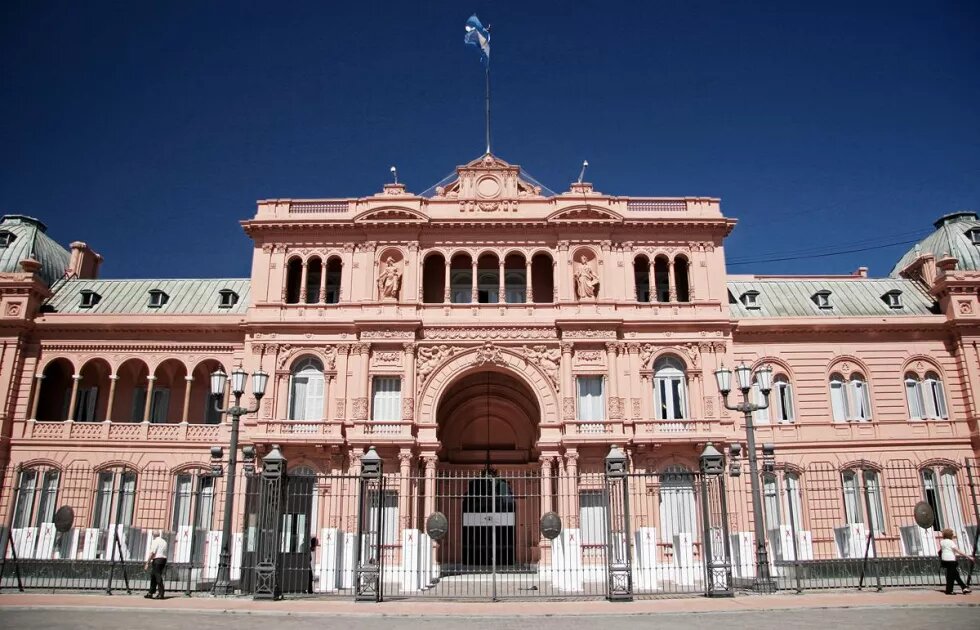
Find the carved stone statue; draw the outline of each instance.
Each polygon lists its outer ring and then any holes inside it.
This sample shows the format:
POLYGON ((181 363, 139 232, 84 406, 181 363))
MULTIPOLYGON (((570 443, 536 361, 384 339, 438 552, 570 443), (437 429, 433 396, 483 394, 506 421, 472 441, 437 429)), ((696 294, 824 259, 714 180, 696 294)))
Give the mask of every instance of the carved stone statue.
POLYGON ((389 256, 385 261, 386 267, 379 276, 377 281, 380 299, 397 299, 399 295, 402 272, 399 268, 393 257, 389 256))
POLYGON ((586 298, 595 298, 598 292, 599 278, 592 269, 587 258, 584 254, 580 258, 580 263, 579 268, 575 275, 576 292, 579 299, 586 298))

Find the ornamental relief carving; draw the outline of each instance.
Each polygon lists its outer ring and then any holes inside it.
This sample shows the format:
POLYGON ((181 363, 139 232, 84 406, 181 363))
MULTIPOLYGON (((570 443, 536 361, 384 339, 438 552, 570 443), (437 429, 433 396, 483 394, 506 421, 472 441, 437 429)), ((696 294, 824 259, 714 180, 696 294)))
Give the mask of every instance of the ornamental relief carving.
POLYGON ((382 351, 373 353, 372 358, 372 366, 377 367, 400 367, 402 363, 403 352, 393 351, 382 351))
POLYGON ((642 415, 642 402, 640 398, 631 398, 632 412, 632 417, 635 419, 640 419, 642 415))
POLYGON ((416 380, 418 389, 420 392, 427 378, 437 366, 449 357, 457 353, 460 349, 456 347, 445 345, 439 345, 437 346, 419 346, 417 350, 416 367, 416 380))
POLYGON ((518 327, 494 327, 492 328, 427 328, 422 331, 422 337, 426 339, 443 340, 475 340, 498 339, 557 339, 557 333, 553 327, 530 328, 518 327))
POLYGON ((582 329, 578 330, 564 330, 562 335, 563 339, 602 339, 617 340, 617 334, 615 330, 605 330, 582 329))
POLYGON ((572 397, 564 397, 562 400, 562 417, 564 421, 573 421, 575 417, 575 399, 572 397))
POLYGON ((346 415, 346 401, 343 399, 336 400, 335 415, 337 419, 344 419, 346 415))
POLYGON ((504 360, 501 353, 501 349, 490 342, 486 342, 474 355, 474 363, 478 365, 485 365, 489 363, 496 365, 504 365, 504 360))
POLYGON ((360 339, 386 339, 409 340, 415 340, 415 335, 414 331, 406 330, 368 330, 360 332, 360 339))
POLYGON ((574 363, 576 366, 599 367, 604 367, 606 362, 605 359, 606 357, 605 353, 599 350, 577 350, 574 355, 574 363))
POLYGON ((614 420, 623 418, 624 406, 624 402, 623 398, 617 397, 609 397, 609 418, 614 420))
POLYGON ((357 421, 362 421, 367 420, 368 399, 364 397, 353 398, 352 405, 352 420, 357 421))
POLYGON ((410 421, 414 419, 415 402, 414 398, 405 398, 402 402, 402 419, 406 421, 410 421))
POLYGON ((522 346, 521 350, 527 360, 540 368, 548 376, 557 392, 559 387, 558 378, 561 353, 558 348, 551 348, 541 345, 534 346, 522 346))

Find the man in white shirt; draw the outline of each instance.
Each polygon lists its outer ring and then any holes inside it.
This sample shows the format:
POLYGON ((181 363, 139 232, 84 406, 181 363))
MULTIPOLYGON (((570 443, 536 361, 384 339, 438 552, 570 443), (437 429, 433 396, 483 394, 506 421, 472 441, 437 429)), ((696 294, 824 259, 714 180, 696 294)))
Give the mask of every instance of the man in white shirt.
POLYGON ((168 544, 162 536, 162 531, 156 530, 150 544, 149 555, 145 564, 145 569, 150 569, 150 583, 149 592, 143 597, 152 599, 157 592, 156 599, 164 599, 164 591, 163 572, 167 563, 168 544))

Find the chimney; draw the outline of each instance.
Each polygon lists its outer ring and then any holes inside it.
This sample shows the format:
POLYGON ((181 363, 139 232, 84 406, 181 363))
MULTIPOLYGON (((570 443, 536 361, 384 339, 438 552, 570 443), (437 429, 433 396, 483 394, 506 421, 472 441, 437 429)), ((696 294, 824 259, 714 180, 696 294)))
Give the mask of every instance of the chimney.
POLYGON ((93 279, 97 278, 100 265, 103 259, 102 256, 95 252, 84 242, 77 241, 70 244, 71 250, 71 257, 69 263, 69 269, 74 277, 82 279, 93 279))
POLYGON ((940 272, 935 275, 944 275, 956 269, 958 263, 958 259, 947 254, 946 254, 934 263, 940 272))
POLYGON ((852 276, 857 277, 864 278, 868 278, 868 267, 862 266, 852 273, 852 276))

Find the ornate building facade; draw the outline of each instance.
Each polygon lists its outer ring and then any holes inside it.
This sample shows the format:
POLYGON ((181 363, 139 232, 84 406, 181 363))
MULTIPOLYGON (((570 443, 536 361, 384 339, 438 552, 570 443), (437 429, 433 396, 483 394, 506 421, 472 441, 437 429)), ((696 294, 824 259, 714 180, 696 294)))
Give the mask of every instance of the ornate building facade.
MULTIPOLYGON (((458 169, 453 181, 420 195, 389 183, 376 195, 355 199, 265 200, 242 226, 254 244, 251 277, 234 279, 99 280, 99 255, 82 242, 65 249, 47 237, 41 222, 25 217, 5 217, 0 227, 0 391, 2 397, 0 464, 7 472, 1 511, 14 531, 35 528, 50 520, 54 501, 15 502, 12 495, 58 493, 58 472, 83 466, 91 469, 91 493, 75 507, 75 521, 96 529, 110 524, 99 512, 100 492, 135 493, 145 469, 170 471, 154 481, 176 497, 150 506, 137 502, 112 522, 176 532, 181 526, 180 484, 189 472, 209 467, 209 447, 229 443, 229 423, 210 404, 209 374, 216 369, 265 370, 272 378, 256 413, 242 417, 242 442, 262 456, 277 444, 293 470, 312 475, 357 475, 360 456, 372 445, 401 481, 390 509, 401 530, 419 530, 436 497, 423 480, 489 468, 539 479, 537 512, 553 507, 573 529, 594 515, 579 482, 599 471, 612 444, 623 446, 634 472, 697 471, 697 456, 708 442, 722 447, 745 442, 743 417, 726 409, 712 372, 741 363, 773 366, 771 406, 755 414, 757 442, 774 444, 779 463, 770 476, 781 497, 796 491, 811 464, 831 465, 844 497, 835 510, 835 525, 855 524, 846 496, 855 471, 864 471, 866 486, 893 461, 908 461, 920 474, 922 497, 942 487, 948 518, 968 536, 971 517, 966 486, 941 479, 979 451, 977 392, 980 385, 979 221, 965 213, 942 218, 934 235, 902 259, 889 278, 871 279, 863 269, 850 276, 735 276, 726 271, 724 239, 736 225, 713 198, 638 198, 607 195, 580 181, 559 195, 544 189, 518 167, 488 154, 458 169)), ((649 525, 661 531, 659 554, 675 553, 688 508, 676 491, 677 509, 651 509, 649 525)), ((799 515, 814 547, 835 545, 830 529, 799 515)), ((518 553, 523 565, 551 562, 536 535, 518 553)), ((306 520, 314 536, 325 530, 323 499, 306 520)), ((785 497, 767 506, 769 518, 785 521, 785 497)), ((892 495, 879 492, 882 513, 899 510, 892 495)), ((903 545, 898 532, 888 530, 879 544, 903 545)))

